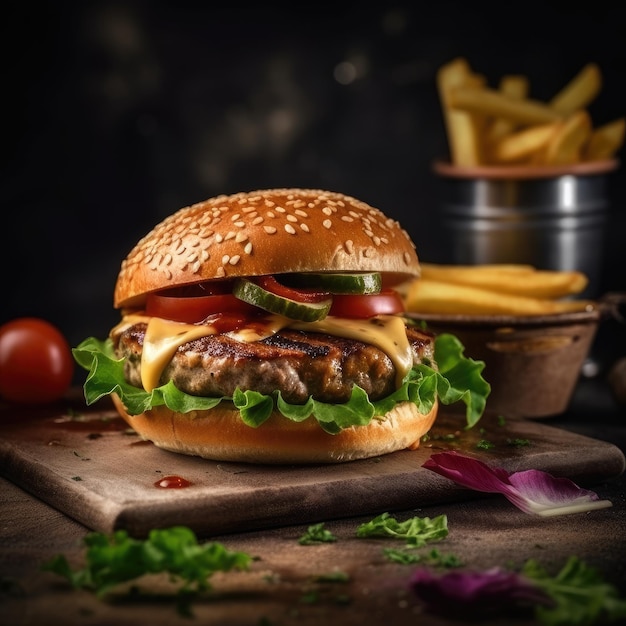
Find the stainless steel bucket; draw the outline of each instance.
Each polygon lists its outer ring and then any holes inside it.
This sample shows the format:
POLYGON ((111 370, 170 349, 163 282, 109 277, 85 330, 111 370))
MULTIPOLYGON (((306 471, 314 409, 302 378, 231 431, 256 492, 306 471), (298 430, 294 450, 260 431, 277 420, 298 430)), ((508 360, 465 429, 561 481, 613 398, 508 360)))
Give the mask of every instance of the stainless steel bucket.
POLYGON ((441 218, 449 252, 447 262, 456 264, 517 263, 530 264, 540 269, 581 271, 589 278, 589 285, 581 297, 595 297, 599 295, 599 284, 603 260, 603 250, 609 210, 607 183, 607 174, 618 166, 615 160, 557 168, 513 166, 507 167, 457 168, 444 163, 435 163, 435 170, 440 182, 441 218))

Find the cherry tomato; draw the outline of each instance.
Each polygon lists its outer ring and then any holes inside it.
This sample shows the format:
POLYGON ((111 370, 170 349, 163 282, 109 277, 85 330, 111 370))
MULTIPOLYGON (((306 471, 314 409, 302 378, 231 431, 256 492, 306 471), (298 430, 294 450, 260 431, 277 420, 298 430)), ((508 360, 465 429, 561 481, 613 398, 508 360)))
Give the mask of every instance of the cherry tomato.
POLYGON ((399 293, 392 289, 385 289, 377 294, 349 295, 334 295, 332 304, 329 314, 334 316, 352 318, 367 318, 377 315, 386 314, 390 315, 403 313, 405 309, 403 301, 399 293))
POLYGON ((49 403, 61 398, 70 387, 74 370, 74 363, 69 344, 61 332, 52 324, 42 319, 28 317, 15 319, 0 326, 0 396, 12 402, 32 405, 49 403))

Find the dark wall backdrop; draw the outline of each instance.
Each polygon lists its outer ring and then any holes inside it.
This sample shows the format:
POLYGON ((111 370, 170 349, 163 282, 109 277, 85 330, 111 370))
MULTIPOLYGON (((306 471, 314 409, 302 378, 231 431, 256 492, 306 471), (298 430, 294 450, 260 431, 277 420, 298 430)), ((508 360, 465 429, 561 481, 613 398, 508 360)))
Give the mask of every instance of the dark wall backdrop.
MULTIPOLYGON (((3 24, 2 204, 3 212, 1 259, 4 272, 0 323, 19 315, 39 315, 56 322, 74 345, 88 335, 104 336, 119 317, 112 307, 112 290, 122 257, 155 223, 182 206, 217 194, 277 186, 313 186, 353 194, 400 220, 414 238, 423 261, 446 261, 446 242, 439 225, 436 185, 430 170, 431 160, 448 153, 434 75, 440 66, 460 54, 494 85, 503 73, 527 73, 534 98, 549 98, 590 60, 600 64, 605 87, 590 109, 596 125, 626 115, 626 4, 617 2, 569 3, 556 2, 484 3, 445 0, 360 3, 216 3, 167 0, 126 1, 5 2, 3 24)), ((612 209, 603 289, 626 290, 625 179, 621 169, 610 180, 612 209)))

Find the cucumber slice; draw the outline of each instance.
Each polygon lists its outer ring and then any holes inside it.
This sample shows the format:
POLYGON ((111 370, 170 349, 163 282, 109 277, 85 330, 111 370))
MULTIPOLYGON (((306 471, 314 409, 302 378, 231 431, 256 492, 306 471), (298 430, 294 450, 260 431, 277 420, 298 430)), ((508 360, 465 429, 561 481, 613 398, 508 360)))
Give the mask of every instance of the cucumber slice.
POLYGON ((332 298, 328 298, 318 302, 300 302, 268 291, 254 282, 241 278, 236 281, 232 293, 241 300, 275 314, 282 315, 291 319, 308 322, 321 320, 328 315, 332 302, 332 298))
POLYGON ((380 273, 376 272, 364 272, 360 273, 298 273, 284 277, 285 282, 289 281, 289 284, 298 287, 310 287, 315 288, 335 294, 346 294, 350 295, 373 294, 380 293, 382 286, 382 278, 380 273))

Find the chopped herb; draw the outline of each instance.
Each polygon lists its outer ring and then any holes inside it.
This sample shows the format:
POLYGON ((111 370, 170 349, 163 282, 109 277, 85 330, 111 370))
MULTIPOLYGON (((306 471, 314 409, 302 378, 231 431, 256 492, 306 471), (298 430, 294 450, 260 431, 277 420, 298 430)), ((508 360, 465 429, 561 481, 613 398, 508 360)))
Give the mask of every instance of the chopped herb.
POLYGON ((301 545, 313 545, 321 543, 328 543, 337 541, 337 537, 325 528, 324 523, 318 523, 308 527, 307 531, 299 538, 298 543, 301 545))
POLYGON ((497 419, 498 426, 505 426, 506 424, 506 418, 503 416, 498 414, 497 419))
POLYGON ((339 582, 341 583, 348 582, 350 578, 348 574, 344 572, 340 571, 334 571, 332 572, 318 575, 313 578, 314 582, 326 582, 335 583, 339 582))
POLYGON ((495 444, 486 439, 482 439, 477 442, 476 447, 476 448, 485 450, 494 448, 495 444))
POLYGON ((433 549, 426 554, 418 553, 409 550, 385 549, 384 554, 390 561, 402 564, 415 564, 420 563, 436 567, 453 568, 462 566, 462 562, 455 554, 445 554, 433 549))
POLYGON ((399 522, 387 513, 383 513, 369 522, 360 525, 357 529, 357 537, 363 538, 368 537, 388 537, 405 540, 407 545, 414 547, 421 547, 429 541, 436 541, 444 538, 448 535, 447 518, 444 514, 431 519, 427 517, 413 517, 403 522, 399 522))
POLYGON ((319 592, 316 590, 312 590, 307 592, 300 598, 300 602, 307 604, 316 604, 319 600, 319 592))
POLYGON ((508 446, 519 447, 530 446, 531 444, 530 440, 526 439, 519 438, 515 438, 513 439, 507 438, 506 442, 508 446))
POLYGON ((77 481, 82 481, 82 478, 79 476, 74 476, 73 475, 72 480, 79 482, 77 481))
POLYGON ((626 600, 619 598, 617 589, 604 581, 598 572, 576 557, 572 555, 555 577, 551 577, 539 563, 533 559, 528 560, 523 567, 521 574, 529 579, 545 592, 554 602, 553 606, 537 606, 536 615, 540 622, 548 626, 566 626, 572 624, 591 624, 601 619, 615 622, 626 618, 626 600))
POLYGON ((179 580, 183 582, 178 594, 188 594, 194 591, 210 590, 209 577, 217 571, 246 570, 253 558, 246 553, 229 551, 220 543, 199 544, 193 530, 181 526, 167 529, 152 530, 146 540, 132 539, 125 530, 120 530, 109 536, 102 533, 89 533, 83 541, 87 547, 86 566, 82 569, 72 570, 65 556, 58 555, 43 565, 43 570, 56 573, 67 579, 74 587, 93 591, 101 598, 119 584, 135 580, 145 575, 165 572, 169 573, 172 581, 179 580))

